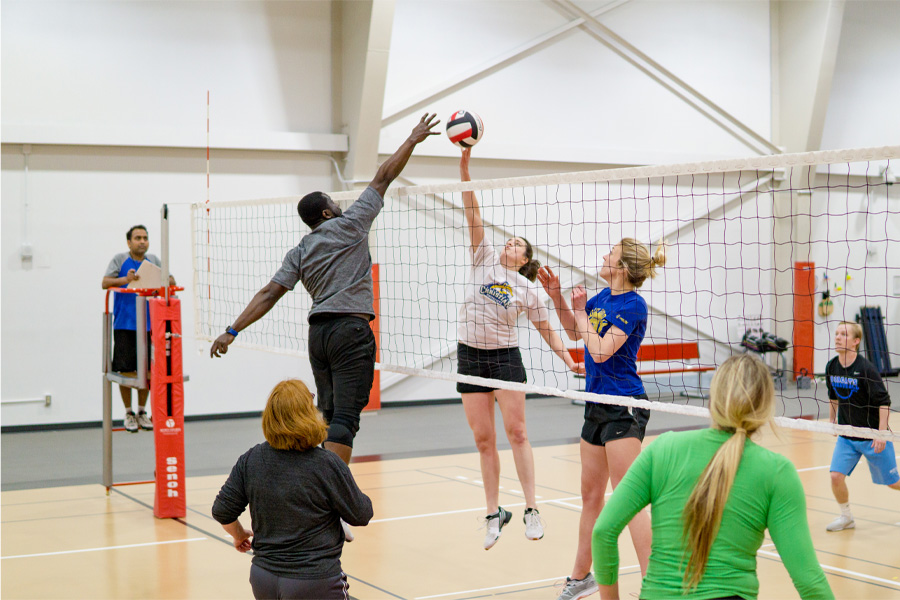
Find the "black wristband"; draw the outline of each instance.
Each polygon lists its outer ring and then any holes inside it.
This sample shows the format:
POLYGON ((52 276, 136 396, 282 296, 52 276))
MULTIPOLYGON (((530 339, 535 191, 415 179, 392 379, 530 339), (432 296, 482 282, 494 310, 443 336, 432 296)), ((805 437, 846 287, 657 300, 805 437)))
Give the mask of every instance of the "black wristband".
POLYGON ((234 337, 237 337, 239 332, 229 326, 229 327, 226 328, 226 332, 234 337))

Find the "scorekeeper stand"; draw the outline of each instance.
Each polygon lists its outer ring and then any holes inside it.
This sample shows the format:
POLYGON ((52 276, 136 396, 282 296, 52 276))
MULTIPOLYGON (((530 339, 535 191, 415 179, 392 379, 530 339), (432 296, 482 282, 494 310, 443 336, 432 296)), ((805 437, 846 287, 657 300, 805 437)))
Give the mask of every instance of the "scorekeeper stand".
MULTIPOLYGON (((184 289, 174 286, 163 285, 158 288, 107 290, 103 320, 103 483, 108 494, 113 486, 155 483, 154 514, 157 518, 176 518, 186 516, 184 445, 184 403, 182 347, 181 303, 173 294, 184 289), (113 482, 112 441, 112 383, 140 390, 150 389, 155 449, 155 479, 149 481, 113 482), (132 375, 111 371, 111 360, 113 317, 109 310, 109 298, 112 291, 116 293, 132 293, 136 295, 136 333, 137 371, 132 375), (147 354, 146 307, 149 302, 153 361, 147 354)), ((167 205, 163 205, 161 223, 161 283, 169 282, 168 243, 168 216, 167 205)))

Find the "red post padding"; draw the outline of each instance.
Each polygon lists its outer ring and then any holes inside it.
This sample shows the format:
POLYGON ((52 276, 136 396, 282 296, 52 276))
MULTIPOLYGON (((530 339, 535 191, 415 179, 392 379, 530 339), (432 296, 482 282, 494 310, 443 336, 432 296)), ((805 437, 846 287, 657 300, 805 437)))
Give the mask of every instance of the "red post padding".
POLYGON ((157 518, 186 517, 184 446, 184 401, 183 382, 181 308, 179 299, 170 296, 167 304, 165 298, 148 298, 150 313, 153 356, 150 385, 156 454, 154 514, 157 518))
POLYGON ((793 318, 793 375, 795 380, 800 375, 811 377, 814 370, 814 318, 815 290, 815 265, 811 262, 794 262, 793 318))

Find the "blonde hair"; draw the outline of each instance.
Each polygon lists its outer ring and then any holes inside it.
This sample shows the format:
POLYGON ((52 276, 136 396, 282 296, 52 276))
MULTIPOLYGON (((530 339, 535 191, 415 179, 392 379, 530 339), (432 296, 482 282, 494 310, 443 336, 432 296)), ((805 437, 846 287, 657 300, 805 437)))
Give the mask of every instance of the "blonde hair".
POLYGON ((652 256, 645 245, 633 238, 623 238, 618 244, 621 248, 621 257, 619 266, 625 268, 628 280, 636 288, 641 287, 645 280, 656 276, 656 266, 663 267, 666 262, 665 239, 657 243, 655 252, 652 256))
POLYGON ((861 326, 858 323, 845 321, 841 321, 838 325, 839 326, 843 325, 846 326, 849 332, 853 337, 853 339, 859 340, 860 344, 858 344, 856 349, 858 351, 862 340, 863 331, 861 326))
POLYGON ((710 392, 710 412, 714 427, 733 434, 717 451, 702 473, 683 510, 685 552, 690 554, 683 577, 685 593, 696 587, 703 578, 711 547, 718 533, 725 505, 729 496, 742 456, 746 439, 772 418, 774 407, 774 385, 767 367, 762 361, 748 354, 731 357, 720 366, 712 380, 710 392))
POLYGON ((295 379, 289 379, 280 382, 275 386, 270 394, 262 416, 262 427, 265 438, 273 448, 281 450, 305 450, 320 445, 327 438, 327 425, 321 413, 313 402, 314 396, 303 381, 295 379))

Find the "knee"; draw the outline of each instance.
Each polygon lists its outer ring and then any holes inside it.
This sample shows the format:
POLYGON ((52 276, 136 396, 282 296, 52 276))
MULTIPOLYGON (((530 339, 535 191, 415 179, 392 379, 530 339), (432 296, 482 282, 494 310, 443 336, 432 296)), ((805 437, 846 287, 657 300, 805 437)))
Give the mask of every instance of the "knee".
POLYGON ((894 483, 889 485, 888 487, 892 489, 900 491, 900 481, 894 483))
POLYGON ((353 447, 353 441, 359 429, 359 415, 352 411, 335 410, 329 422, 328 434, 327 441, 353 447))
POLYGON ((474 432, 475 445, 480 454, 496 451, 496 438, 493 432, 474 432))
POLYGON ((584 507, 593 507, 597 508, 602 507, 604 501, 605 491, 605 486, 599 486, 593 482, 588 483, 582 482, 581 488, 582 502, 584 507))
POLYGON ((832 487, 838 487, 843 485, 845 481, 846 477, 843 473, 835 472, 830 472, 832 487))
POLYGON ((524 445, 528 443, 528 437, 527 430, 524 424, 511 427, 506 430, 507 437, 511 445, 516 446, 524 445))

